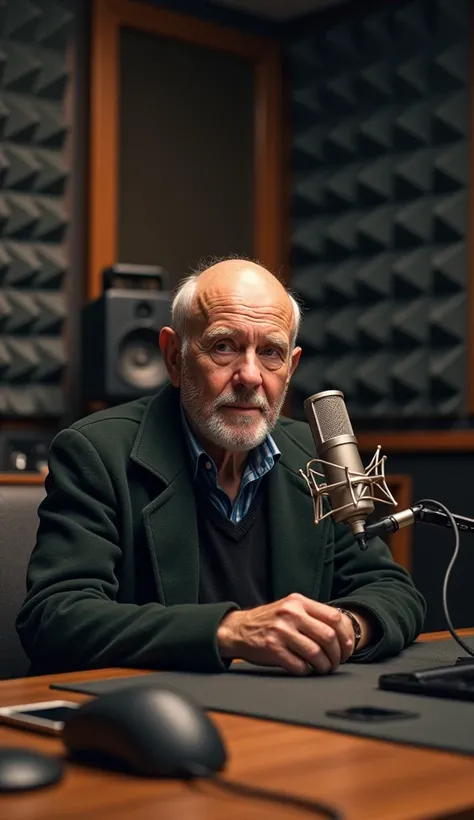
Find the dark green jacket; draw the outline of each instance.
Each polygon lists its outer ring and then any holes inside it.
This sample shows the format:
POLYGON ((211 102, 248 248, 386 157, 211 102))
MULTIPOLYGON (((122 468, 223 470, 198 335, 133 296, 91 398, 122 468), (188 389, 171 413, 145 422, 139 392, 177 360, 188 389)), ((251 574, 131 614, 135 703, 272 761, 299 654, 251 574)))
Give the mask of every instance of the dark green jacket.
MULTIPOLYGON (((223 616, 237 606, 232 602, 198 604, 198 538, 195 503, 185 440, 181 428, 178 391, 168 386, 160 394, 91 415, 56 435, 50 451, 50 471, 46 481, 47 496, 40 508, 40 527, 28 570, 27 595, 17 619, 18 633, 35 673, 115 666, 212 670, 226 670, 216 646, 216 630, 223 616)), ((360 653, 360 659, 372 660, 399 651, 415 639, 423 624, 424 603, 405 571, 393 563, 388 549, 380 539, 371 540, 369 550, 361 551, 345 525, 334 525, 330 518, 314 526, 312 501, 305 482, 298 472, 315 454, 308 425, 282 418, 272 434, 283 456, 269 474, 270 522, 273 593, 275 601, 295 591, 316 600, 365 607, 377 618, 383 636, 375 646, 360 653)))

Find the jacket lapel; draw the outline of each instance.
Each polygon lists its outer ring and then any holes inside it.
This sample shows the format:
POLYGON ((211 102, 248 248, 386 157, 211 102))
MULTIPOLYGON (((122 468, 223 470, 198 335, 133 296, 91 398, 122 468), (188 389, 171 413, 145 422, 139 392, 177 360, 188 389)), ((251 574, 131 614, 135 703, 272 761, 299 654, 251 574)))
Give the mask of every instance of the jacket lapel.
POLYGON ((195 502, 192 485, 186 473, 181 473, 178 477, 143 510, 143 518, 148 545, 153 560, 156 564, 155 573, 157 577, 163 603, 168 606, 183 603, 198 602, 199 564, 199 552, 195 502))
POLYGON ((303 448, 295 443, 279 424, 273 434, 273 437, 283 456, 269 474, 270 532, 273 564, 273 592, 276 600, 294 592, 299 592, 308 597, 317 597, 324 565, 326 548, 327 520, 315 526, 312 499, 305 481, 298 471, 305 466, 306 460, 303 448))
POLYGON ((132 460, 153 473, 162 483, 161 492, 144 508, 142 513, 147 542, 154 569, 159 597, 165 605, 198 602, 199 565, 198 535, 195 502, 191 476, 188 467, 186 445, 181 427, 178 391, 168 386, 150 402, 142 420, 131 455, 132 460))

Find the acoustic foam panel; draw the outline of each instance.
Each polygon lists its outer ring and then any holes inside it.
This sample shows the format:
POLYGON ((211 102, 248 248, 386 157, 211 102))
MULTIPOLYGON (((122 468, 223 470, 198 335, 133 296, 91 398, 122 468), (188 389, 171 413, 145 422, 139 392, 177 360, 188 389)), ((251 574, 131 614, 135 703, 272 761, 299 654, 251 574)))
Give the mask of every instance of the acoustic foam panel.
POLYGON ((63 0, 5 0, 0 11, 1 38, 0 44, 0 416, 60 416, 65 410, 62 383, 67 360, 64 339, 66 312, 65 280, 68 269, 67 236, 69 217, 66 205, 67 188, 70 171, 66 148, 69 126, 66 108, 66 97, 70 79, 67 58, 67 48, 74 21, 74 4, 63 0))
POLYGON ((292 90, 292 240, 291 283, 306 308, 300 338, 305 353, 293 380, 293 409, 302 418, 302 399, 319 390, 335 388, 345 391, 350 412, 360 418, 390 420, 406 426, 411 418, 440 418, 465 413, 466 389, 467 282, 468 274, 466 251, 468 183, 468 3, 461 0, 416 0, 407 3, 381 4, 381 9, 371 14, 352 13, 342 25, 323 27, 318 19, 289 45, 287 58, 292 90))

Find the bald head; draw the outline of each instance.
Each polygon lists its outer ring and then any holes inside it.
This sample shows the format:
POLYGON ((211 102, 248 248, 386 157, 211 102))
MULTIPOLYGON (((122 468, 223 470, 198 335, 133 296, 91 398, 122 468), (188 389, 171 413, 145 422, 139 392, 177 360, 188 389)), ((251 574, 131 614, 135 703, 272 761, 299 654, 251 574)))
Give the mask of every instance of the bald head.
POLYGON ((270 272, 260 265, 242 260, 229 260, 214 265, 203 272, 198 279, 191 309, 190 323, 208 323, 216 312, 226 313, 234 308, 240 308, 254 315, 257 320, 259 315, 269 310, 288 318, 291 333, 293 318, 293 311, 289 297, 284 288, 270 272))
POLYGON ((190 276, 180 286, 173 301, 172 324, 177 333, 183 340, 197 332, 210 322, 212 313, 226 305, 231 309, 241 307, 258 313, 255 317, 258 321, 259 315, 274 313, 280 318, 287 320, 292 346, 294 345, 300 322, 300 307, 274 275, 261 265, 255 262, 243 259, 227 259, 212 265, 201 272, 190 276))
POLYGON ((268 288, 269 292, 283 296, 287 296, 286 291, 273 274, 260 264, 243 259, 230 259, 221 261, 209 267, 200 273, 197 280, 198 290, 215 286, 217 282, 223 289, 232 290, 239 282, 246 282, 268 288))

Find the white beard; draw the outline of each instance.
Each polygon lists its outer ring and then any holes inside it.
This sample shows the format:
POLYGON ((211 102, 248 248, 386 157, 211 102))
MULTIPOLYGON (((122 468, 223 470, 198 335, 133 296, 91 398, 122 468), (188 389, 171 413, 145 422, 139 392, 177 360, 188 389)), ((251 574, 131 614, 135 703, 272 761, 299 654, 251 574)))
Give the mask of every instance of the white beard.
POLYGON ((272 409, 266 398, 247 388, 229 389, 211 402, 204 403, 200 389, 192 382, 186 362, 186 356, 183 355, 180 391, 182 404, 188 416, 202 436, 217 446, 232 451, 249 451, 260 445, 267 437, 276 424, 287 393, 288 382, 277 404, 272 409), (261 408, 261 413, 257 418, 252 414, 234 412, 232 424, 226 420, 220 408, 233 404, 250 404, 261 408))

